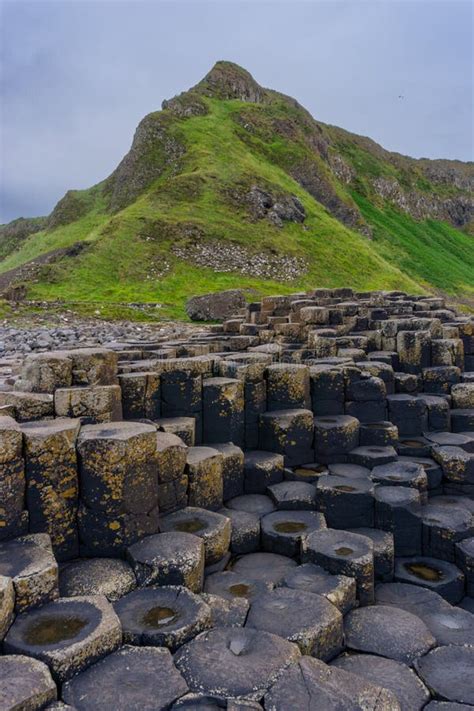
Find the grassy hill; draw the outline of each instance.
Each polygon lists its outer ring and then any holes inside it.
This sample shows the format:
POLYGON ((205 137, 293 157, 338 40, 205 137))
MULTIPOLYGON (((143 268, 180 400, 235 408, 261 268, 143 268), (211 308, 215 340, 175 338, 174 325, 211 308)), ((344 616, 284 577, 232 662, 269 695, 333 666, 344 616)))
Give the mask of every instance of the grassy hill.
POLYGON ((359 289, 401 289, 415 292, 442 291, 459 300, 474 301, 474 257, 471 191, 474 174, 473 164, 450 161, 416 160, 388 152, 370 140, 318 122, 294 100, 259 86, 246 71, 229 62, 219 62, 197 86, 169 101, 139 124, 130 151, 109 178, 86 191, 69 191, 46 219, 16 221, 0 228, 0 291, 22 283, 30 300, 62 300, 83 314, 97 311, 106 317, 135 315, 125 304, 140 302, 161 304, 146 317, 184 317, 184 301, 191 295, 231 287, 249 288, 249 295, 292 292, 309 287, 350 285, 359 289))

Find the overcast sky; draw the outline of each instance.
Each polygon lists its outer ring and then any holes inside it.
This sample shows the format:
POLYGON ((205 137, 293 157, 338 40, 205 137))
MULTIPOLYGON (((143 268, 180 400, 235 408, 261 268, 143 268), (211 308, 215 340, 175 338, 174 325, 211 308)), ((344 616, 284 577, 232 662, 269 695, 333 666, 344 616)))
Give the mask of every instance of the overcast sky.
POLYGON ((137 123, 145 114, 160 107, 162 100, 194 85, 218 59, 233 60, 248 69, 260 84, 296 97, 318 119, 373 138, 389 149, 413 156, 473 159, 472 2, 452 0, 298 1, 175 0, 171 2, 134 0, 1 0, 1 141, 0 145, 1 189, 0 223, 21 216, 47 214, 68 188, 86 188, 108 176, 128 149, 137 123))

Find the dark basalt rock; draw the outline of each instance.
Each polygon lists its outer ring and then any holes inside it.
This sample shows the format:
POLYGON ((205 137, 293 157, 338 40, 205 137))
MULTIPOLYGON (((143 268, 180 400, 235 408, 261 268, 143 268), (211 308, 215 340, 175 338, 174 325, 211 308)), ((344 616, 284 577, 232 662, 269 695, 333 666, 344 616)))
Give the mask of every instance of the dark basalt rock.
POLYGON ((405 664, 386 658, 369 654, 354 654, 340 656, 332 662, 332 667, 345 670, 365 679, 373 684, 382 686, 393 693, 400 703, 401 711, 421 711, 430 697, 429 691, 413 671, 405 664))
POLYGON ((344 630, 347 647, 362 652, 377 654, 409 665, 413 664, 415 659, 429 651, 437 643, 421 619, 410 613, 392 606, 376 605, 350 611, 345 619, 344 630))
POLYGON ((59 590, 61 597, 71 597, 87 595, 104 595, 110 601, 114 601, 132 591, 137 585, 136 579, 131 567, 126 561, 110 558, 98 558, 94 559, 83 559, 71 562, 61 569, 59 577, 59 590))
POLYGON ((186 303, 186 314, 194 321, 221 321, 228 318, 240 308, 244 306, 246 302, 244 294, 242 290, 230 290, 192 297, 186 303))
POLYGON ((363 711, 369 708, 373 711, 400 711, 400 706, 391 692, 356 675, 339 668, 327 665, 319 660, 304 656, 299 662, 289 667, 265 696, 264 702, 266 711, 288 711, 288 709, 309 709, 313 711, 363 711))
POLYGON ((339 653, 343 645, 342 615, 337 608, 321 596, 300 590, 284 587, 280 587, 261 595, 252 601, 245 628, 254 628, 275 634, 297 644, 303 654, 308 654, 323 660, 327 661, 339 653))
POLYGON ((327 572, 324 568, 310 563, 306 563, 291 570, 284 579, 283 584, 289 587, 297 590, 301 590, 323 596, 344 614, 356 606, 356 583, 354 578, 341 575, 334 575, 327 572))
POLYGON ((47 665, 36 659, 26 656, 12 654, 2 656, 0 660, 0 708, 4 711, 33 710, 42 708, 57 698, 57 689, 47 665))
POLYGON ((43 661, 49 666, 54 677, 59 682, 63 682, 89 665, 117 648, 121 644, 122 634, 120 621, 104 596, 85 596, 73 598, 62 598, 39 608, 17 616, 4 641, 4 647, 7 652, 31 656, 43 661))
POLYGON ((143 589, 135 590, 121 598, 114 606, 115 611, 119 618, 122 626, 124 642, 128 644, 148 646, 164 646, 169 648, 172 652, 211 625, 211 610, 202 599, 185 588, 177 586, 169 586, 157 587, 153 586, 143 589))
POLYGON ((433 650, 416 662, 416 670, 425 683, 436 697, 443 700, 468 704, 474 704, 474 678, 472 671, 474 664, 474 648, 461 646, 442 646, 433 650))
POLYGON ((144 711, 166 711, 174 701, 188 691, 186 683, 175 667, 169 650, 155 647, 133 647, 126 645, 120 649, 76 676, 64 685, 62 694, 65 701, 79 711, 102 711, 112 708, 116 711, 129 711, 134 708, 144 711))
POLYGON ((298 660, 300 653, 297 646, 275 635, 254 629, 217 628, 203 633, 180 649, 175 656, 175 664, 186 680, 192 691, 217 697, 219 699, 239 699, 259 700, 291 664, 298 660))

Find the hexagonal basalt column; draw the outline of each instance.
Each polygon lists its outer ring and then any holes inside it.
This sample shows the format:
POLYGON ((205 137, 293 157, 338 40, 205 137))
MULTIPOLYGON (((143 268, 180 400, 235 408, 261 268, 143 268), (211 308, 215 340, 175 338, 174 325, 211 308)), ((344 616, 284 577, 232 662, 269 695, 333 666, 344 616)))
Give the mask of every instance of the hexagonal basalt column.
POLYGON ((171 417, 194 416, 196 421, 196 443, 200 443, 202 439, 202 377, 209 372, 209 364, 206 360, 197 358, 178 358, 165 361, 161 364, 161 408, 163 417, 171 417))
POLYGON ((281 363, 268 366, 266 371, 267 383, 267 408, 269 411, 296 408, 301 408, 305 409, 310 407, 310 388, 309 369, 303 365, 296 365, 281 363))
POLYGON ((389 420, 397 426, 400 437, 407 436, 415 436, 420 435, 427 429, 428 421, 427 407, 423 398, 404 394, 395 394, 387 397, 389 416, 389 420))
POLYGON ((13 408, 16 420, 20 422, 49 418, 54 416, 54 407, 53 396, 49 394, 14 391, 0 391, 0 407, 7 406, 13 408))
POLYGON ((126 645, 71 679, 63 687, 63 698, 78 711, 104 711, 109 708, 118 711, 128 711, 136 709, 169 709, 175 700, 181 697, 187 692, 188 688, 183 678, 176 669, 168 649, 152 647, 134 647, 126 645))
POLYGON ((309 563, 305 563, 294 568, 284 578, 283 585, 294 589, 301 590, 323 596, 345 615, 351 609, 356 606, 356 582, 354 578, 343 575, 336 575, 330 573, 322 567, 309 563))
POLYGON ((246 628, 253 628, 275 634, 297 644, 303 654, 307 654, 326 661, 336 656, 343 646, 343 633, 342 616, 339 610, 322 596, 285 587, 281 587, 263 594, 252 602, 246 623, 246 628))
POLYGON ((230 570, 214 573, 206 577, 204 588, 206 593, 215 595, 230 601, 242 599, 249 600, 257 599, 261 595, 274 587, 273 583, 253 578, 251 573, 241 572, 230 570))
POLYGON ((339 416, 332 416, 316 417, 314 420, 314 434, 315 456, 316 460, 325 463, 340 461, 341 456, 348 453, 359 445, 359 421, 355 418, 348 415, 341 415, 339 416))
POLYGON ((160 512, 165 513, 184 507, 187 503, 188 477, 185 471, 187 455, 187 448, 182 439, 172 433, 162 432, 157 432, 156 437, 157 448, 156 452, 158 472, 158 496, 160 512))
POLYGON ((347 671, 365 679, 373 684, 380 685, 392 692, 399 701, 403 710, 410 711, 421 711, 430 699, 430 694, 428 690, 414 672, 405 664, 389 659, 371 654, 346 654, 333 661, 332 666, 347 671))
POLYGON ((249 602, 243 598, 236 598, 232 600, 224 598, 218 595, 214 595, 210 593, 203 593, 201 597, 209 607, 211 612, 211 627, 242 627, 245 622, 249 608, 249 602))
POLYGON ((30 531, 49 533, 56 556, 61 560, 73 557, 78 554, 78 538, 76 518, 79 492, 76 447, 76 441, 80 426, 79 420, 57 419, 50 421, 40 421, 23 424, 22 429, 24 437, 27 487, 26 495, 30 521, 30 531))
POLYGON ((445 709, 456 711, 464 705, 474 705, 474 685, 472 681, 472 671, 474 664, 474 648, 454 645, 447 645, 438 647, 416 661, 416 670, 420 677, 432 691, 436 698, 444 699, 448 702, 445 709))
POLYGON ((236 496, 244 494, 244 453, 241 448, 231 443, 219 443, 212 446, 223 455, 223 500, 226 501, 236 496))
POLYGON ((105 425, 85 426, 81 431, 78 441, 80 472, 81 502, 79 521, 79 532, 84 549, 105 555, 121 553, 125 547, 142 536, 157 530, 157 523, 158 487, 156 452, 156 429, 152 426, 140 423, 121 422, 105 425))
POLYGON ((196 507, 187 507, 163 517, 161 521, 161 530, 165 532, 177 531, 191 533, 199 537, 204 541, 205 553, 205 565, 212 565, 221 559, 229 549, 231 534, 231 523, 230 519, 221 514, 196 507))
POLYGON ((326 528, 326 523, 323 515, 314 511, 288 511, 280 510, 263 516, 261 523, 262 550, 292 557, 299 554, 302 538, 313 531, 326 528))
POLYGON ((316 507, 316 485, 300 481, 287 480, 278 484, 275 484, 268 487, 268 494, 274 503, 277 509, 292 510, 314 510, 316 507))
POLYGON ((375 508, 374 497, 375 487, 371 481, 360 478, 348 480, 347 478, 330 475, 320 477, 317 484, 316 495, 317 507, 324 515, 329 527, 342 529, 360 527, 370 527, 374 525, 375 508))
POLYGON ((63 598, 26 613, 17 616, 4 641, 6 652, 25 654, 41 660, 48 664, 55 679, 59 682, 64 681, 107 654, 113 651, 120 645, 122 634, 120 622, 106 598, 101 596, 63 598))
POLYGON ((337 711, 341 709, 386 709, 392 711, 399 711, 400 707, 395 696, 389 691, 379 685, 375 685, 359 676, 333 666, 329 666, 319 660, 305 655, 297 663, 290 666, 281 676, 265 696, 265 708, 274 711, 286 711, 290 709, 318 709, 318 706, 325 711, 337 711), (321 699, 322 705, 318 705, 321 699))
POLYGON ((183 585, 193 592, 201 592, 203 582, 205 554, 204 543, 202 539, 190 533, 174 532, 169 532, 149 536, 129 547, 127 551, 127 557, 135 573, 139 586, 152 584, 165 585, 183 585))
POLYGON ((0 576, 5 576, 12 579, 15 592, 15 607, 17 612, 22 612, 30 608, 46 603, 58 596, 58 566, 52 551, 50 539, 46 534, 31 534, 9 541, 0 543, 0 576))
POLYGON ((256 450, 245 452, 244 465, 244 486, 247 494, 264 494, 268 486, 274 484, 281 482, 283 479, 284 459, 281 454, 256 450))
POLYGON ((183 587, 177 586, 168 586, 152 587, 133 591, 115 603, 114 608, 121 622, 124 642, 129 644, 149 646, 164 646, 174 651, 211 625, 211 611, 207 604, 198 596, 183 587))
POLYGON ((175 656, 176 665, 187 681, 192 691, 215 696, 219 699, 236 698, 244 700, 258 700, 283 673, 288 666, 298 660, 300 654, 297 646, 275 635, 257 630, 233 628, 218 628, 203 633, 180 649, 175 656))
POLYGON ((119 375, 119 382, 122 394, 122 403, 123 417, 127 420, 131 419, 146 418, 154 420, 160 417, 161 413, 161 401, 160 378, 159 374, 152 372, 138 372, 136 373, 128 373, 119 375))
POLYGON ((280 584, 288 572, 296 566, 296 561, 286 556, 267 552, 258 552, 242 556, 233 562, 232 571, 239 574, 243 574, 254 580, 263 582, 275 586, 280 584))
POLYGON ((244 385, 242 381, 236 379, 217 377, 203 380, 203 441, 210 444, 230 442, 239 446, 243 444, 244 438, 244 385))
POLYGON ((45 708, 45 705, 56 700, 57 696, 57 689, 47 665, 40 661, 27 656, 13 654, 0 657, 0 708, 4 711, 27 711, 45 708))
POLYGON ((223 500, 223 455, 214 448, 204 447, 192 447, 187 450, 187 458, 186 471, 188 478, 188 501, 189 505, 208 509, 218 509, 222 506, 223 500))
POLYGON ((84 424, 102 423, 120 421, 122 416, 121 390, 119 385, 95 385, 97 386, 63 388, 57 389, 54 394, 54 408, 56 417, 80 418, 84 424))
POLYGON ((474 525, 471 511, 463 508, 449 508, 428 503, 419 512, 422 523, 422 547, 423 555, 455 563, 456 559, 456 543, 474 535, 474 525))
POLYGON ((363 528, 353 528, 350 532, 365 536, 371 540, 373 544, 374 556, 374 572, 375 580, 382 581, 391 581, 393 577, 394 567, 394 541, 392 533, 375 528, 363 528))
POLYGON ((418 373, 431 365, 431 337, 428 331, 417 330, 417 331, 398 331, 396 342, 400 365, 402 370, 408 373, 418 373))
POLYGON ((422 620, 410 612, 389 606, 375 605, 350 611, 345 620, 344 629, 346 644, 350 649, 362 652, 376 654, 410 665, 419 657, 425 654, 435 645, 436 641, 422 620))
POLYGON ((464 595, 464 573, 452 563, 429 557, 414 556, 410 557, 395 558, 395 564, 394 579, 399 582, 422 586, 436 592, 452 604, 457 604, 464 595))
POLYGON ((256 551, 260 548, 260 516, 255 514, 223 507, 219 512, 231 520, 231 534, 230 551, 235 555, 239 555, 256 551))
POLYGON ((361 605, 366 605, 374 602, 374 565, 373 544, 371 540, 361 535, 333 529, 327 529, 314 532, 302 541, 302 562, 310 562, 321 566, 333 574, 340 574, 356 578, 357 586, 357 595, 361 605))
POLYGON ((474 597, 474 537, 470 537, 456 544, 455 560, 456 564, 463 572, 465 576, 466 586, 466 592, 468 596, 474 597))
POLYGON ((313 413, 309 410, 294 409, 274 411, 265 413, 260 417, 259 442, 260 448, 267 451, 281 453, 284 457, 285 466, 297 466, 313 460, 313 413))
POLYGON ((137 585, 134 573, 130 565, 123 560, 111 558, 93 558, 89 559, 80 559, 71 562, 61 568, 59 576, 59 589, 61 597, 72 597, 88 595, 104 595, 110 601, 115 601, 133 590, 137 585))
POLYGON ((23 363, 19 380, 16 385, 19 390, 40 393, 48 393, 53 394, 56 389, 63 387, 69 387, 72 383, 72 373, 73 361, 68 356, 67 351, 52 351, 45 353, 38 353, 27 355, 23 363))
POLYGON ((24 462, 22 454, 22 434, 19 425, 10 416, 0 416, 0 541, 26 532, 28 518, 24 511, 25 507, 25 479, 24 462))
POLYGON ((376 484, 391 486, 404 486, 416 489, 420 495, 420 501, 427 502, 428 481, 426 473, 421 464, 414 462, 398 461, 388 464, 374 467, 371 472, 370 478, 376 484))
MULTIPOLYGON (((335 367, 329 364, 322 364, 310 367, 311 396, 313 413, 317 416, 336 415, 340 415, 344 413, 344 375, 341 369, 335 367)), ((334 351, 333 355, 335 355, 335 338, 327 339, 334 347, 334 351)))
POLYGON ((118 355, 114 352, 104 348, 81 348, 67 351, 67 356, 71 359, 73 364, 72 369, 73 385, 81 386, 110 385, 116 384, 118 355))
POLYGON ((420 498, 417 490, 409 487, 393 486, 377 486, 374 493, 375 499, 375 523, 376 527, 392 533, 394 538, 395 555, 410 555, 421 554, 422 548, 422 528, 420 516, 420 498))

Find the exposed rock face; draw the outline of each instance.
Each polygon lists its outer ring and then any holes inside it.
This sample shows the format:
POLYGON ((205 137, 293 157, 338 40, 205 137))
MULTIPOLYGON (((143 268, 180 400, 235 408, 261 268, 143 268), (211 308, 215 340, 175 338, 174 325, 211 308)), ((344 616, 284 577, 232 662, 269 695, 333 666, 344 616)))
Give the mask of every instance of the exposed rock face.
POLYGON ((48 219, 48 227, 53 229, 59 226, 68 224, 78 219, 88 212, 88 202, 84 198, 79 191, 69 190, 57 204, 48 219))
POLYGON ((270 190, 254 184, 248 188, 240 186, 230 190, 226 191, 226 193, 237 207, 244 207, 248 210, 251 220, 254 221, 267 218, 274 226, 282 227, 285 221, 303 223, 306 217, 306 212, 304 206, 296 196, 288 194, 273 194, 270 190))
POLYGON ((22 218, 20 217, 5 225, 0 225, 0 257, 5 256, 19 246, 28 236, 42 230, 46 225, 47 217, 31 218, 22 218))
POLYGON ((445 220, 460 228, 474 218, 474 200, 467 195, 460 195, 443 199, 431 194, 413 190, 405 191, 395 179, 377 178, 373 183, 373 187, 378 195, 391 202, 400 209, 410 214, 417 219, 428 219, 426 218, 445 220))
POLYGON ((166 168, 176 169, 179 160, 185 152, 185 148, 169 131, 171 117, 165 114, 151 113, 141 121, 135 133, 132 145, 130 150, 106 182, 105 190, 110 196, 110 210, 118 211, 135 200, 138 196, 151 182, 159 177, 166 168))
POLYGON ((256 103, 260 103, 269 102, 270 97, 269 92, 261 87, 246 70, 231 62, 223 61, 218 61, 201 82, 198 83, 194 89, 200 93, 214 98, 227 99, 237 99, 241 101, 256 103))

